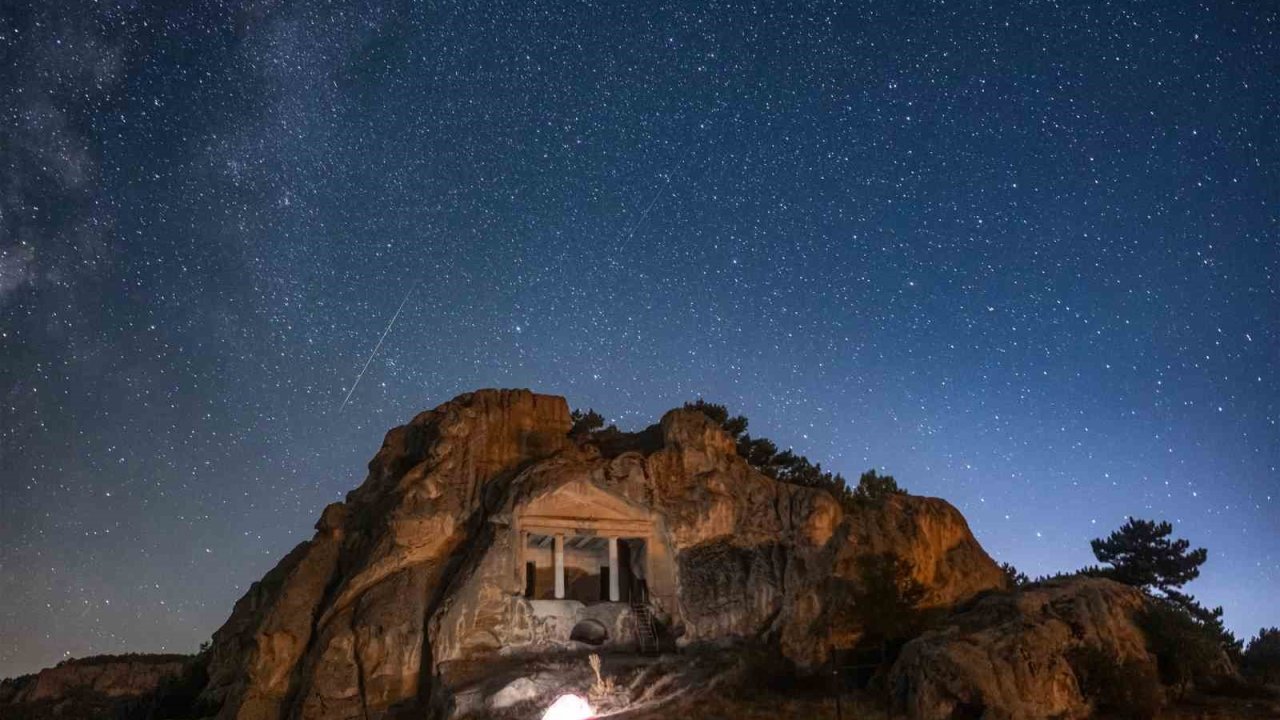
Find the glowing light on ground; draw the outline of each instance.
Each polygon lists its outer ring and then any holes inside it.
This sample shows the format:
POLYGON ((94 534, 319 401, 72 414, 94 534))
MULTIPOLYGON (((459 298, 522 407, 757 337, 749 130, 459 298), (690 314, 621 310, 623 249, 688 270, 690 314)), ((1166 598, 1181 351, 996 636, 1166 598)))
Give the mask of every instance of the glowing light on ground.
POLYGON ((594 711, 586 699, 574 694, 567 694, 559 697, 546 711, 541 720, 587 720, 594 716, 594 711))

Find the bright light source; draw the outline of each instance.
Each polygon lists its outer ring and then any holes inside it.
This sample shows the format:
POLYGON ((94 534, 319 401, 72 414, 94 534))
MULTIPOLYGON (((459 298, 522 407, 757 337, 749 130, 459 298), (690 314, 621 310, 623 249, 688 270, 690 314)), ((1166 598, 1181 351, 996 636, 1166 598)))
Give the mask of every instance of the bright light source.
POLYGON ((594 711, 586 699, 574 694, 567 694, 559 697, 546 711, 541 720, 587 720, 594 716, 594 711))

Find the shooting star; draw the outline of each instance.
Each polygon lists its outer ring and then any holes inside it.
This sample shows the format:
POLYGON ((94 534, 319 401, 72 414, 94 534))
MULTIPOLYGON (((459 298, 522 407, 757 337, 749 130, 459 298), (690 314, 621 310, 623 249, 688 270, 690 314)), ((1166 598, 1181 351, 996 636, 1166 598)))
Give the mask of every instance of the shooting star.
POLYGON ((667 190, 670 183, 670 176, 668 175, 666 182, 659 190, 641 214, 639 218, 622 240, 622 244, 627 244, 632 239, 651 211, 658 201, 667 190))
MULTIPOLYGON (((646 220, 650 213, 670 188, 672 178, 678 175, 695 152, 685 152, 685 148, 689 147, 695 140, 691 139, 681 145, 678 149, 678 159, 669 168, 668 172, 661 175, 664 181, 640 215, 637 220, 621 238, 621 244, 625 245, 629 243, 646 220)), ((712 110, 699 126, 700 130, 705 130, 711 119, 723 106, 719 106, 712 110)))
POLYGON ((404 296, 398 308, 391 318, 387 326, 373 349, 369 355, 338 410, 339 414, 344 409, 362 378, 399 316, 411 294, 413 288, 411 286, 404 296))

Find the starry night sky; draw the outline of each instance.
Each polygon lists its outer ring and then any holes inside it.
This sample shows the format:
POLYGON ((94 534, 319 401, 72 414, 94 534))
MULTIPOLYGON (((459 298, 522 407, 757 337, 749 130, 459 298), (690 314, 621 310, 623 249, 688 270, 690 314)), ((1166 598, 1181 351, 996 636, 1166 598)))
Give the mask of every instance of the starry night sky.
POLYGON ((322 507, 358 484, 386 429, 478 386, 530 387, 600 411, 625 429, 638 429, 678 403, 703 395, 751 417, 752 429, 850 476, 875 465, 912 491, 951 499, 992 555, 1034 575, 1091 563, 1088 542, 1135 516, 1167 519, 1211 556, 1191 590, 1244 635, 1280 621, 1280 234, 1280 11, 1271 3, 576 3, 366 2, 155 3, 5 3, 0 15, 0 677, 35 670, 69 656, 128 651, 192 651, 228 616, 234 600, 310 530, 322 507), (402 300, 405 307, 344 408, 343 400, 402 300))

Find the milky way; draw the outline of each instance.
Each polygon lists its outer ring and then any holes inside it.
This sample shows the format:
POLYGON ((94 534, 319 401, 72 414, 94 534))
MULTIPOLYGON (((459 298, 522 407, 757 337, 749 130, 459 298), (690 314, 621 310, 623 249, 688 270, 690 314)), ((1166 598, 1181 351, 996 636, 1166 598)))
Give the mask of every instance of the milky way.
POLYGON ((502 385, 562 394, 631 430, 700 395, 751 417, 752 429, 852 477, 874 465, 909 489, 953 501, 991 554, 1035 575, 1090 563, 1088 542, 1134 516, 1168 519, 1211 558, 1190 592, 1221 605, 1238 635, 1280 621, 1273 604, 1280 591, 1280 19, 1273 3, 826 4, 364 3, 174 4, 5 3, 0 15, 0 650, 0 677, 97 652, 194 650, 227 616, 235 599, 294 545, 308 537, 321 508, 358 484, 386 429, 467 389, 502 385), (409 299, 354 391, 352 385, 406 291, 409 299))

